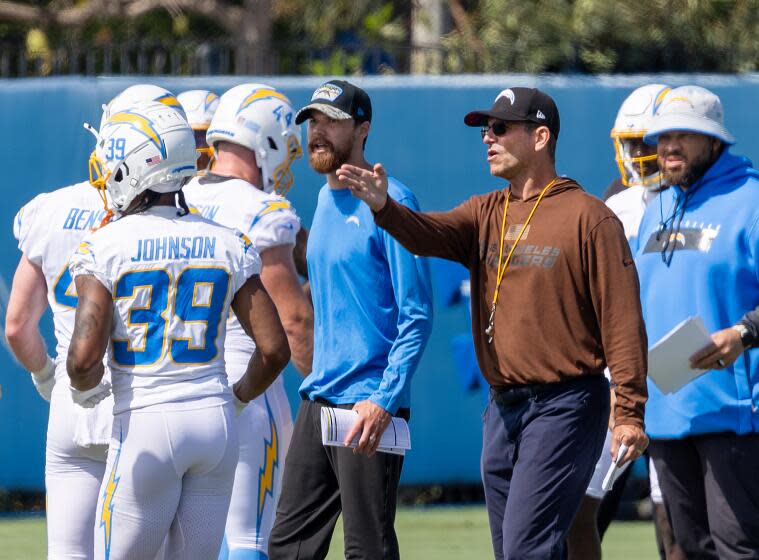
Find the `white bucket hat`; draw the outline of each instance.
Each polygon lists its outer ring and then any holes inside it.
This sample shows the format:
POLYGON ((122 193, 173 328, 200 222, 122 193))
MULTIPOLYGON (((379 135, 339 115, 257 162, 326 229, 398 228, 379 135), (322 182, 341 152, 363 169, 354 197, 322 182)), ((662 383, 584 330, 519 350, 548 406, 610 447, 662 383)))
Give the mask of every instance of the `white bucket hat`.
POLYGON ((691 132, 714 137, 729 145, 734 144, 735 139, 724 126, 724 111, 719 97, 707 89, 697 86, 689 85, 676 88, 669 91, 662 101, 660 106, 650 123, 647 133, 644 137, 644 141, 649 144, 657 144, 659 134, 674 131, 691 132))

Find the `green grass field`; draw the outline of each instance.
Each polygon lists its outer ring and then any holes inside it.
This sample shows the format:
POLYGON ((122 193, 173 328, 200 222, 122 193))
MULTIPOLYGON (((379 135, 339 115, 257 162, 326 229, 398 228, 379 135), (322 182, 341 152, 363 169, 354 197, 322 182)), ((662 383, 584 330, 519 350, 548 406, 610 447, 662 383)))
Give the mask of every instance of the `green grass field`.
MULTIPOLYGON (((485 509, 481 506, 467 507, 403 508, 399 510, 396 525, 403 558, 410 560, 439 560, 482 559, 493 558, 485 509)), ((36 560, 45 558, 45 518, 12 518, 0 519, 0 560, 36 560)), ((603 543, 604 560, 657 560, 658 556, 655 546, 653 526, 650 522, 615 522, 611 527, 603 543)), ((328 560, 338 560, 343 558, 342 527, 338 523, 328 560)))

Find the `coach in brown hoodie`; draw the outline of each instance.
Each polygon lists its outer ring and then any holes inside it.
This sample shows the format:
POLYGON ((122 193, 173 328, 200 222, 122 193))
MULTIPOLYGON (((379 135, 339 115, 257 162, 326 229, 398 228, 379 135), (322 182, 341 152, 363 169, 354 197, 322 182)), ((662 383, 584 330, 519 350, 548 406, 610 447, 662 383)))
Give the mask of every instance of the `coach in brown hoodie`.
POLYGON ((496 559, 560 558, 566 535, 603 446, 609 411, 609 387, 602 370, 609 365, 616 394, 612 453, 615 457, 622 443, 629 449, 619 463, 639 457, 648 443, 642 425, 646 392, 646 335, 640 307, 638 278, 621 223, 601 201, 585 193, 575 181, 555 174, 555 148, 560 126, 558 111, 552 97, 536 89, 515 87, 501 91, 491 109, 469 113, 464 119, 468 126, 480 126, 491 174, 509 181, 506 189, 471 198, 449 212, 418 213, 394 202, 387 194, 387 175, 379 163, 371 170, 344 165, 337 174, 375 213, 375 221, 415 254, 451 259, 470 269, 473 332, 479 365, 492 390, 484 418, 482 474, 496 559))

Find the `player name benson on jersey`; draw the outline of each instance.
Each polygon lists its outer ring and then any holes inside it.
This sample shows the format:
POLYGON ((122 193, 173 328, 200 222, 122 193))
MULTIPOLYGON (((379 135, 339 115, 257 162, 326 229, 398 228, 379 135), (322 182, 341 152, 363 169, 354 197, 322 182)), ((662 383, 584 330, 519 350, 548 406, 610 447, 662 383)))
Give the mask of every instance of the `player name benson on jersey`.
POLYGON ((184 237, 172 236, 164 236, 155 238, 137 239, 136 255, 130 258, 132 262, 143 262, 173 259, 214 259, 217 238, 205 236, 184 237))
POLYGON ((85 230, 92 229, 101 223, 106 214, 106 210, 94 210, 83 208, 72 207, 67 215, 63 225, 63 230, 85 230))

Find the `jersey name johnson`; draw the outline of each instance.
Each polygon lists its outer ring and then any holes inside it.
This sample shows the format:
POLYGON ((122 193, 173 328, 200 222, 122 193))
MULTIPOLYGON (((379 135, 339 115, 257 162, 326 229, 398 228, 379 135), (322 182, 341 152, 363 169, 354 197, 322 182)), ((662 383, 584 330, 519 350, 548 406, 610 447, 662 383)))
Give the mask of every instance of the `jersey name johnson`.
POLYGON ((95 276, 112 294, 114 309, 109 365, 112 371, 116 411, 143 407, 153 404, 226 393, 227 389, 223 351, 227 318, 234 295, 250 276, 260 272, 260 259, 239 234, 194 214, 178 217, 176 207, 153 207, 141 214, 127 216, 95 232, 86 238, 71 260, 71 275, 87 274, 95 276))

